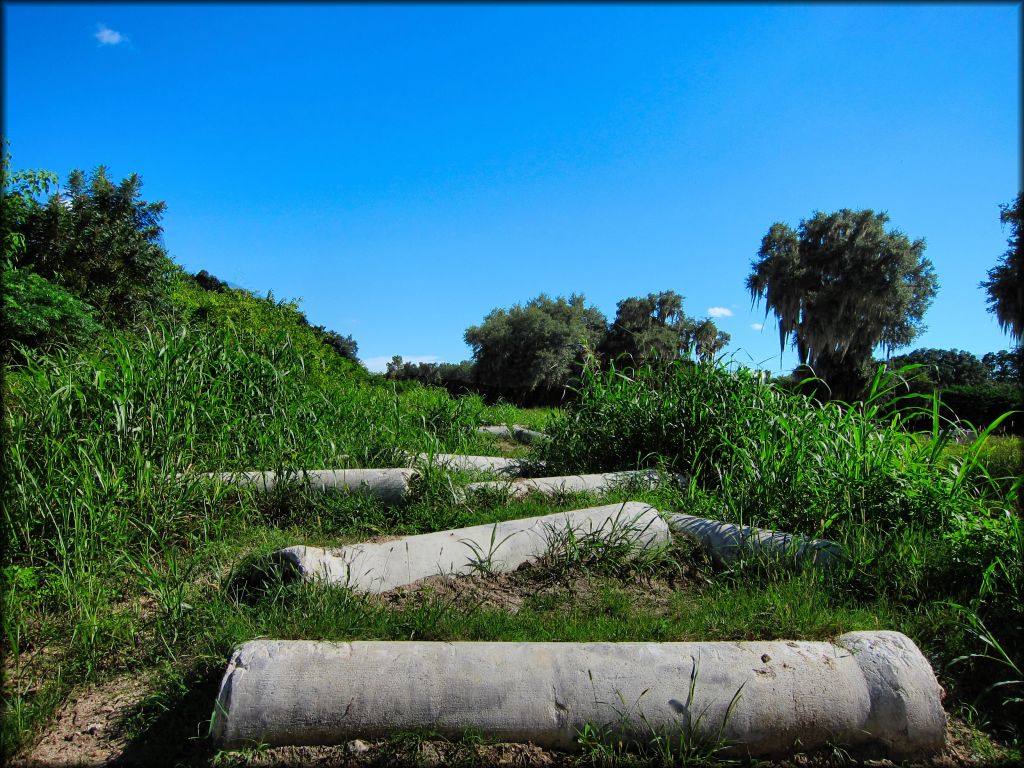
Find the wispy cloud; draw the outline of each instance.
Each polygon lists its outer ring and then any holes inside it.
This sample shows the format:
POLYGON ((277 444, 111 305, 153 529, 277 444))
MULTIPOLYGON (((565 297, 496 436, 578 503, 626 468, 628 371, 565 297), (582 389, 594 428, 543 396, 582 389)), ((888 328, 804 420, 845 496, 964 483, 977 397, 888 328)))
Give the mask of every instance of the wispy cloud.
POLYGON ((750 325, 750 328, 756 331, 760 332, 763 328, 763 324, 761 323, 754 323, 750 325))
MULTIPOLYGON (((372 372, 384 372, 387 368, 387 364, 391 362, 393 356, 381 356, 361 360, 367 369, 372 372)), ((404 363, 436 363, 440 362, 439 356, 434 355, 401 355, 404 363)))
POLYGON ((104 24, 101 23, 97 25, 97 30, 94 35, 101 45, 117 45, 127 40, 127 38, 119 32, 109 28, 104 24))
POLYGON ((710 317, 716 318, 733 316, 732 310, 726 307, 711 307, 707 310, 710 317))

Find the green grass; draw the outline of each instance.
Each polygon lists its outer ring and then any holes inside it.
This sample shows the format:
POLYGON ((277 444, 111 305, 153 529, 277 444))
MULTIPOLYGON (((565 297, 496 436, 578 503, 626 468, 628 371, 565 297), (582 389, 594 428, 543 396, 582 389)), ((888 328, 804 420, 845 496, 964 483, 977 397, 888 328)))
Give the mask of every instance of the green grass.
POLYGON ((551 439, 538 450, 554 471, 576 472, 658 466, 687 473, 692 479, 684 493, 664 500, 662 505, 713 518, 835 539, 847 550, 849 562, 829 577, 828 593, 886 612, 898 626, 919 627, 921 615, 933 617, 925 632, 913 632, 957 694, 971 700, 980 695, 994 716, 1011 724, 1018 712, 983 692, 988 685, 1002 681, 1007 667, 968 653, 981 650, 950 602, 968 607, 988 628, 1017 666, 1024 655, 1024 552, 1020 511, 1019 439, 995 438, 985 429, 971 446, 950 445, 934 399, 908 393, 899 375, 878 375, 863 402, 818 404, 768 385, 746 370, 730 373, 712 366, 679 366, 663 371, 644 370, 629 378, 617 372, 587 373, 578 401, 548 423, 551 439), (917 436, 904 427, 925 417, 932 422, 932 432, 917 436), (951 661, 967 652, 973 662, 954 669, 951 661))
POLYGON ((257 636, 318 639, 653 640, 823 639, 856 629, 901 629, 919 642, 957 703, 970 704, 997 729, 1013 721, 1015 687, 989 685, 1014 678, 974 621, 978 620, 1018 670, 1022 651, 1020 481, 1013 474, 1021 441, 985 436, 973 446, 949 446, 937 428, 923 437, 903 432, 898 383, 882 380, 863 404, 817 406, 750 377, 705 367, 626 377, 591 375, 582 384, 578 403, 563 411, 487 406, 477 397, 454 399, 441 390, 330 376, 284 336, 260 339, 189 327, 107 335, 89 351, 34 353, 6 372, 3 625, 10 672, 5 677, 0 748, 9 755, 38 732, 74 686, 155 668, 161 671, 153 693, 131 716, 138 739, 176 739, 208 716, 217 682, 232 646, 257 636), (290 544, 337 545, 381 535, 415 534, 628 500, 696 514, 834 538, 851 554, 847 566, 827 575, 749 559, 718 573, 690 547, 638 558, 614 538, 561 537, 517 611, 426 592, 397 605, 314 585, 276 585, 252 595, 233 588, 240 564, 290 544), (551 474, 655 466, 690 475, 690 484, 511 501, 492 495, 463 500, 458 488, 480 475, 432 470, 419 479, 408 503, 393 508, 357 495, 283 488, 271 494, 186 479, 199 471, 395 465, 409 451, 498 454, 511 449, 474 430, 481 423, 521 424, 553 436, 531 455, 548 460, 551 474))

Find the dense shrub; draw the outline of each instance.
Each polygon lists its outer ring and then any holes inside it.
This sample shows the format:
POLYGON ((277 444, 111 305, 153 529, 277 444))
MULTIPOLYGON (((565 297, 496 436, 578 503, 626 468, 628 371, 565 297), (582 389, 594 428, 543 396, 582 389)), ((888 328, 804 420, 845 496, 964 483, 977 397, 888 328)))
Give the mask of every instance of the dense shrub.
MULTIPOLYGON (((1024 391, 1019 384, 990 382, 976 385, 964 385, 947 387, 940 392, 941 403, 950 411, 951 417, 969 422, 977 428, 983 429, 1001 415, 1011 411, 1024 411, 1024 391)), ((1024 434, 1024 413, 1018 413, 1008 418, 1002 426, 1005 431, 1015 434, 1024 434)))
POLYGON ((45 203, 29 205, 17 227, 24 240, 24 248, 15 259, 16 266, 28 267, 41 276, 60 285, 79 298, 97 308, 104 324, 122 327, 139 320, 141 314, 161 306, 165 295, 166 280, 173 266, 162 244, 162 229, 159 222, 166 207, 163 202, 148 202, 141 199, 141 178, 134 173, 117 184, 107 177, 102 165, 89 176, 77 170, 69 174, 64 190, 51 196, 45 203))
POLYGON ((4 359, 10 359, 15 353, 12 343, 36 347, 62 342, 73 343, 81 342, 100 332, 101 328, 94 318, 94 309, 59 286, 26 269, 4 269, 2 276, 3 295, 0 316, 0 339, 2 339, 4 359))
POLYGON ((598 309, 587 306, 582 295, 552 299, 544 293, 523 305, 516 305, 508 310, 498 308, 489 313, 480 325, 468 328, 464 338, 473 350, 474 378, 479 386, 525 395, 532 391, 553 392, 562 390, 581 369, 589 350, 595 349, 605 333, 606 319, 598 309))

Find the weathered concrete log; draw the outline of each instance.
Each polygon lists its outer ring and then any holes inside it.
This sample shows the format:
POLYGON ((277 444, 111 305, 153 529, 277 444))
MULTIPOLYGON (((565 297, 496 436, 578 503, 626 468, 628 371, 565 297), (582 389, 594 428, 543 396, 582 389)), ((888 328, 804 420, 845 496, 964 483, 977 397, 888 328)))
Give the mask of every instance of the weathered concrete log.
POLYGON ((408 495, 410 481, 418 474, 412 468, 387 468, 383 469, 339 469, 305 470, 296 473, 280 474, 273 471, 251 471, 216 473, 206 474, 206 478, 215 478, 226 483, 255 486, 264 491, 270 491, 280 482, 297 482, 313 490, 342 489, 375 497, 387 503, 398 503, 408 495))
POLYGON ((531 493, 538 493, 546 495, 555 495, 559 493, 587 491, 594 492, 603 492, 631 481, 640 483, 649 488, 655 487, 660 481, 660 474, 654 470, 640 470, 609 473, 535 478, 523 478, 510 481, 488 481, 471 483, 465 486, 467 492, 486 491, 506 491, 512 498, 522 498, 531 493))
POLYGON ((507 438, 524 443, 531 443, 547 437, 544 433, 529 429, 519 425, 513 425, 511 429, 507 426, 502 425, 490 426, 478 426, 476 432, 486 433, 501 437, 507 438))
POLYGON ((383 738, 397 731, 427 728, 456 739, 469 727, 487 738, 569 751, 578 748, 577 736, 586 725, 609 728, 614 739, 649 741, 659 735, 671 744, 726 741, 729 755, 758 757, 838 745, 856 754, 902 759, 931 755, 943 747, 946 719, 941 703, 943 693, 928 662, 909 638, 897 632, 852 632, 834 642, 550 643, 451 642, 337 642, 255 640, 242 645, 232 656, 218 694, 211 734, 221 746, 338 744, 354 738, 383 738))
POLYGON ((524 519, 405 537, 382 543, 360 543, 332 550, 303 546, 292 546, 270 554, 270 565, 282 569, 286 577, 321 581, 338 586, 373 593, 382 592, 438 574, 467 574, 475 572, 508 572, 548 552, 555 535, 570 526, 578 534, 601 532, 617 536, 626 536, 639 548, 668 545, 671 537, 668 526, 655 509, 645 504, 629 502, 524 519))
POLYGON ((695 540, 711 554, 713 558, 722 563, 731 562, 745 554, 756 553, 793 560, 797 565, 812 564, 822 567, 829 567, 840 561, 844 556, 843 548, 837 543, 823 539, 809 539, 798 535, 733 524, 674 512, 667 517, 672 532, 695 540))
POLYGON ((473 470, 489 472, 502 475, 513 476, 519 475, 524 467, 530 464, 526 459, 515 458, 436 453, 432 454, 421 453, 415 455, 412 459, 414 466, 432 464, 452 470, 473 470))

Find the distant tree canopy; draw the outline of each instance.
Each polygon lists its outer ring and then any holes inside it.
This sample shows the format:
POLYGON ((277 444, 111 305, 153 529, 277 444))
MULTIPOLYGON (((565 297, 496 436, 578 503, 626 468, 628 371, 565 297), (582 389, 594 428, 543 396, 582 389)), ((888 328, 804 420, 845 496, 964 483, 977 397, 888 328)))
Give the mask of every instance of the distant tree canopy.
POLYGON ((815 212, 811 219, 802 220, 797 231, 783 223, 774 223, 763 239, 746 284, 755 302, 765 299, 766 312, 774 312, 779 319, 781 348, 789 341, 796 348, 801 365, 808 366, 829 384, 835 397, 853 398, 860 392, 873 349, 880 345, 890 351, 909 344, 924 328, 922 319, 938 288, 932 264, 924 256, 925 240, 912 241, 899 231, 886 231, 887 214, 845 209, 830 214, 815 212))
POLYGON ((699 361, 713 360, 730 338, 718 329, 710 318, 699 320, 687 316, 683 310, 683 297, 670 290, 641 297, 630 297, 618 302, 615 320, 609 325, 600 310, 587 304, 583 295, 553 298, 543 294, 521 305, 491 310, 480 325, 468 328, 464 338, 473 350, 473 360, 459 363, 408 363, 396 355, 387 366, 387 377, 396 380, 414 380, 446 387, 450 392, 459 393, 473 389, 491 398, 504 397, 526 405, 561 401, 565 390, 578 377, 587 361, 633 370, 648 365, 696 356, 699 361))
POLYGON ((89 177, 79 169, 69 174, 64 190, 50 196, 45 203, 31 206, 19 224, 19 233, 24 238, 24 248, 15 260, 15 266, 31 269, 34 273, 58 285, 97 308, 104 323, 121 326, 131 323, 145 310, 157 307, 166 293, 166 281, 173 265, 161 243, 162 230, 159 223, 166 206, 163 202, 146 202, 140 198, 141 180, 135 173, 116 184, 107 177, 106 169, 100 165, 89 177))
POLYGON ((989 310, 995 314, 1001 328, 1008 331, 1019 343, 1024 329, 1024 281, 1021 274, 1024 269, 1024 257, 1022 239, 1022 218, 1024 218, 1024 193, 1019 193, 1016 199, 1010 204, 1001 206, 1001 223, 1010 225, 1010 236, 1008 240, 1008 249, 996 266, 987 272, 989 279, 980 284, 987 290, 989 310))
POLYGON ((720 331, 710 317, 691 323, 688 333, 687 351, 691 348, 699 361, 705 363, 714 360, 725 347, 731 338, 730 334, 720 331))
POLYGON ((636 369, 648 364, 686 358, 694 353, 701 362, 711 360, 728 342, 730 336, 720 331, 710 317, 700 320, 687 316, 683 309, 683 297, 674 291, 669 290, 643 297, 630 297, 617 303, 617 314, 598 349, 605 362, 614 362, 617 366, 636 369))
POLYGON ((588 354, 597 348, 605 333, 607 319, 598 309, 586 306, 584 296, 573 294, 567 299, 560 297, 552 299, 544 293, 523 305, 518 304, 509 309, 494 309, 484 319, 481 325, 468 328, 464 338, 473 351, 475 382, 485 387, 500 388, 523 393, 539 389, 550 391, 561 390, 579 373, 588 354))
POLYGON ((386 375, 388 379, 399 381, 417 381, 426 385, 444 387, 453 395, 465 394, 474 390, 473 361, 463 361, 459 363, 451 363, 405 362, 401 356, 395 355, 387 365, 386 375))
POLYGON ((958 385, 975 385, 984 383, 990 379, 989 367, 972 353, 956 349, 945 349, 923 348, 914 350, 906 354, 892 357, 887 361, 887 366, 891 369, 913 364, 924 365, 928 381, 936 387, 943 388, 958 385))
POLYGON ((658 294, 651 293, 645 298, 631 297, 618 302, 616 316, 599 348, 602 357, 623 367, 639 368, 651 362, 675 359, 688 351, 690 322, 682 308, 683 297, 673 291, 665 291, 658 294))
POLYGON ((1012 350, 1002 350, 997 352, 987 353, 982 357, 982 362, 988 371, 989 379, 994 382, 1012 384, 1020 384, 1024 378, 1024 346, 1018 346, 1012 350))

